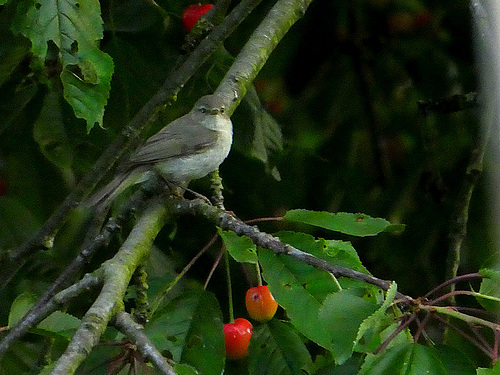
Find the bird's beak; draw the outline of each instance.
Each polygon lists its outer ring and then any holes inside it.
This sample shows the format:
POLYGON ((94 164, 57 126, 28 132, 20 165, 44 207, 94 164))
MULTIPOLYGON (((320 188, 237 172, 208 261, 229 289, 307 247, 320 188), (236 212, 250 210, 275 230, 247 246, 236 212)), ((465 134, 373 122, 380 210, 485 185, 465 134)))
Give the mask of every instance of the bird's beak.
POLYGON ((210 109, 208 113, 211 115, 216 115, 220 113, 220 110, 217 108, 214 108, 210 109))

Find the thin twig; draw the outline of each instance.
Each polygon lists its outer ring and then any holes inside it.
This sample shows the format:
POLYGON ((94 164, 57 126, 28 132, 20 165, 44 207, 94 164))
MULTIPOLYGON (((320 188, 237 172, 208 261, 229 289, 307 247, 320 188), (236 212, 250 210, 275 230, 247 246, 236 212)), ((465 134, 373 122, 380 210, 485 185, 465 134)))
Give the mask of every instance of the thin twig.
POLYGON ((161 374, 168 375, 176 375, 176 373, 172 367, 156 348, 154 345, 144 333, 140 324, 136 323, 128 313, 122 310, 115 314, 111 322, 112 325, 127 336, 136 347, 143 358, 153 363, 161 374))
POLYGON ((425 328, 430 319, 431 315, 431 314, 427 312, 422 322, 417 316, 417 320, 418 328, 414 335, 414 341, 417 342, 418 342, 421 334, 427 339, 429 339, 426 334, 425 332, 425 328))
POLYGON ((490 347, 488 346, 484 346, 481 342, 454 325, 450 323, 445 319, 439 316, 440 315, 435 315, 434 318, 438 320, 449 328, 453 330, 459 334, 474 345, 490 358, 492 358, 492 351, 490 347))
POLYGON ((103 284, 100 275, 100 271, 99 270, 91 274, 88 274, 78 282, 57 294, 38 309, 36 314, 27 314, 15 327, 11 327, 8 333, 0 342, 0 357, 2 357, 9 348, 17 341, 30 329, 37 325, 52 313, 71 301, 83 294, 96 289, 103 284))
POLYGON ((446 281, 434 288, 430 291, 424 295, 424 298, 428 298, 428 297, 451 284, 455 284, 462 281, 465 281, 484 278, 484 275, 483 275, 479 273, 469 273, 471 274, 466 274, 454 277, 446 281))
POLYGON ((409 316, 405 316, 404 320, 403 321, 394 332, 391 333, 379 346, 374 350, 373 354, 375 354, 379 353, 385 349, 389 344, 397 335, 411 324, 416 318, 416 314, 413 314, 409 316))
POLYGON ((156 299, 152 304, 150 315, 152 316, 161 304, 167 295, 172 289, 179 281, 189 270, 195 263, 215 242, 219 236, 216 233, 209 241, 190 261, 176 277, 174 280, 173 280, 164 288, 158 293, 158 297, 156 299))

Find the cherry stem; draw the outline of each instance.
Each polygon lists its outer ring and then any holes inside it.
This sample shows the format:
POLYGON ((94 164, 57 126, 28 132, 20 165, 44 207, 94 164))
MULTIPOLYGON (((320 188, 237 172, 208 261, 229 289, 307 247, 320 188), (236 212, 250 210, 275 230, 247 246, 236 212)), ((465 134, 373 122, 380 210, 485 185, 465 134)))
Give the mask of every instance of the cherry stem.
POLYGON ((259 263, 257 263, 259 262, 255 263, 257 275, 258 282, 258 286, 262 286, 263 284, 261 272, 259 263))
POLYGON ((412 314, 412 315, 403 317, 403 320, 396 330, 389 335, 374 351, 373 354, 377 354, 384 350, 396 336, 413 322, 416 318, 416 314, 412 314))
POLYGON ((229 255, 227 250, 225 250, 224 253, 227 281, 228 292, 229 312, 229 319, 230 323, 234 323, 234 312, 233 305, 232 286, 230 272, 230 270, 229 255))
POLYGON ((150 316, 152 316, 157 309, 165 298, 170 292, 173 288, 182 278, 189 270, 200 257, 214 244, 218 237, 218 235, 214 235, 210 240, 191 260, 183 269, 177 276, 176 278, 164 287, 161 291, 159 296, 153 303, 151 309, 150 316))
POLYGON ((481 296, 487 297, 480 293, 473 291, 466 291, 462 290, 456 291, 455 289, 455 291, 447 293, 428 302, 429 305, 433 305, 437 303, 447 299, 451 297, 453 297, 457 295, 467 295, 477 297, 483 297, 481 296))
POLYGON ((454 284, 458 282, 467 280, 480 279, 484 278, 483 274, 477 273, 469 273, 471 274, 467 274, 459 276, 454 277, 444 282, 433 289, 427 293, 424 297, 427 298, 431 295, 435 293, 439 290, 451 284, 454 284))

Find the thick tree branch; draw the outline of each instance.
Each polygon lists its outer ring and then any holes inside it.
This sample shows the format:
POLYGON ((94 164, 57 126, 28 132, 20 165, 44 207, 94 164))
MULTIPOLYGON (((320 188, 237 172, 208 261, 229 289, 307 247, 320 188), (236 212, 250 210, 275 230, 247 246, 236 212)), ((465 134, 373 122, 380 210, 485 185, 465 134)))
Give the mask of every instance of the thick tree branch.
POLYGON ((156 95, 147 102, 124 129, 114 142, 102 155, 92 168, 83 178, 58 208, 38 231, 27 241, 3 260, 3 270, 0 274, 0 285, 4 286, 26 261, 29 256, 40 250, 52 248, 54 238, 67 217, 69 212, 79 205, 82 200, 98 183, 119 159, 132 142, 156 116, 158 109, 165 105, 168 100, 174 97, 193 75, 219 46, 222 41, 229 36, 254 8, 259 4, 261 0, 243 0, 224 20, 224 21, 205 38, 180 67, 172 71, 156 95))
POLYGON ((116 255, 101 266, 103 285, 99 295, 82 319, 82 323, 76 332, 63 355, 58 360, 51 373, 53 375, 64 375, 73 374, 92 349, 99 341, 101 336, 110 320, 116 311, 123 308, 123 298, 131 278, 136 268, 145 261, 149 254, 151 246, 158 233, 164 225, 167 215, 165 207, 161 205, 159 201, 154 201, 143 214, 116 255))
POLYGON ((216 92, 224 97, 232 97, 236 96, 236 100, 228 108, 228 112, 231 114, 247 91, 247 87, 251 84, 266 62, 271 53, 294 23, 303 16, 312 0, 279 0, 269 12, 266 17, 256 29, 235 60, 216 92))

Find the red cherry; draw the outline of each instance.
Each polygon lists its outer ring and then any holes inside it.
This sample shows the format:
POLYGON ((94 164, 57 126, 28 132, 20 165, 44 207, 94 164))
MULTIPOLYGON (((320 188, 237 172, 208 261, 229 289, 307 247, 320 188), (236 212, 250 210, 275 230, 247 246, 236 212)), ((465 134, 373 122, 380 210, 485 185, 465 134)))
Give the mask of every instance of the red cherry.
POLYGON ((268 321, 273 318, 277 310, 278 305, 267 286, 259 286, 248 289, 245 298, 247 310, 251 318, 255 320, 260 322, 264 322, 268 321))
POLYGON ((194 4, 189 6, 183 11, 182 18, 182 22, 184 26, 187 31, 191 31, 191 30, 199 19, 214 6, 211 4, 194 4))
POLYGON ((224 325, 223 329, 225 340, 226 356, 230 359, 235 360, 243 358, 248 355, 248 348, 251 336, 252 336, 253 328, 252 324, 247 320, 243 318, 238 318, 232 323, 228 323, 224 325))

